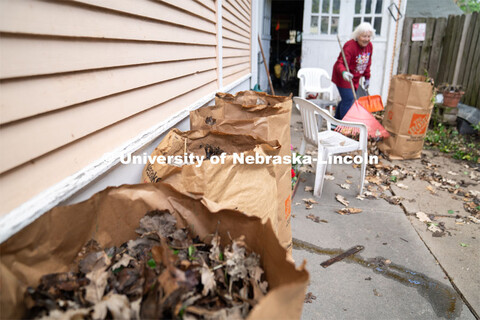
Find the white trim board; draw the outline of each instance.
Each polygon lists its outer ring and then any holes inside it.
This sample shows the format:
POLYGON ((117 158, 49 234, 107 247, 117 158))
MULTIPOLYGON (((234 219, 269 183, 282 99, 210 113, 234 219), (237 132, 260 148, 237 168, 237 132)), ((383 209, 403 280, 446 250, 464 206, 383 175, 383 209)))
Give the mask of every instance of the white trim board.
POLYGON ((252 74, 250 73, 215 92, 210 93, 161 123, 146 130, 123 145, 109 153, 104 154, 101 158, 95 161, 81 170, 40 193, 0 218, 0 243, 2 243, 19 231, 34 221, 46 212, 66 200, 103 174, 118 164, 121 156, 135 152, 150 143, 169 129, 174 125, 189 116, 190 111, 194 110, 206 104, 215 97, 216 92, 227 92, 251 78, 252 74))

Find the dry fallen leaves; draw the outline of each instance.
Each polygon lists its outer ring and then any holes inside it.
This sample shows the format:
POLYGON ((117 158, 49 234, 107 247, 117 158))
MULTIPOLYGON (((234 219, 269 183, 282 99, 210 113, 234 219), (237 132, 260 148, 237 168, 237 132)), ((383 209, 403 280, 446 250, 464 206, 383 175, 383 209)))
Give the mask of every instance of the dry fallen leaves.
POLYGON ((177 318, 190 319, 199 317, 212 319, 229 318, 246 318, 249 312, 267 292, 268 284, 264 279, 263 270, 260 266, 260 257, 248 249, 243 237, 232 240, 232 244, 221 248, 219 235, 214 233, 210 244, 203 243, 197 238, 192 238, 185 229, 177 229, 174 217, 167 212, 153 211, 140 220, 140 226, 136 231, 141 235, 137 239, 128 241, 119 247, 113 247, 102 250, 97 244, 90 241, 80 252, 75 262, 75 271, 63 273, 49 274, 42 277, 37 288, 28 288, 26 298, 30 317, 66 318, 123 319, 166 318, 177 318))
POLYGON ((308 292, 305 297, 304 302, 305 303, 311 303, 314 301, 312 300, 316 300, 316 296, 311 293, 313 292, 308 292))
POLYGON ((336 200, 342 204, 347 207, 349 206, 349 201, 346 200, 346 198, 338 194, 336 194, 336 200))
POLYGON ((357 214, 363 211, 362 209, 350 207, 346 207, 336 211, 338 213, 342 215, 357 214))

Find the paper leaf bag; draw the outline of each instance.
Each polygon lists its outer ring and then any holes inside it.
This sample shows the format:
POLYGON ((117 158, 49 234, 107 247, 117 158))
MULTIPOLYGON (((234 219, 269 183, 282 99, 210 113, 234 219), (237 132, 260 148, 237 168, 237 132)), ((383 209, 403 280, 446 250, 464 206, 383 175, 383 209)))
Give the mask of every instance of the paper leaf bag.
MULTIPOLYGON (((279 155, 284 156, 291 156, 291 148, 290 125, 292 102, 291 97, 273 96, 262 92, 244 91, 233 95, 226 93, 217 93, 215 100, 215 106, 200 108, 190 113, 190 122, 191 130, 208 129, 231 133, 238 133, 249 134, 268 141, 273 140, 278 140, 281 146, 279 155)), ((274 166, 278 192, 277 198, 278 210, 278 227, 281 244, 291 252, 292 240, 290 220, 291 210, 291 164, 281 164, 274 166)))
POLYGON ((244 235, 246 244, 254 251, 261 255, 261 260, 269 286, 269 291, 254 308, 247 319, 284 318, 299 320, 309 276, 305 268, 296 269, 294 265, 286 260, 286 252, 280 245, 270 225, 261 223, 260 219, 246 216, 237 211, 229 210, 216 211, 197 199, 182 194, 165 184, 151 184, 129 185, 107 189, 94 195, 89 200, 74 205, 54 208, 1 244, 0 249, 1 256, 0 265, 1 285, 0 308, 3 318, 22 318, 25 310, 24 295, 27 286, 36 286, 41 276, 48 273, 69 271, 69 266, 85 243, 92 238, 98 241, 101 247, 117 246, 136 237, 135 230, 139 225, 139 219, 152 210, 166 210, 175 215, 178 227, 188 227, 191 232, 210 244, 212 234, 218 230, 222 240, 228 241, 229 235, 234 238, 244 235))
POLYGON ((432 83, 426 81, 425 76, 401 74, 393 77, 390 86, 387 104, 382 122, 385 129, 390 133, 390 137, 381 141, 378 145, 379 149, 386 154, 392 159, 415 159, 421 157, 421 153, 433 106, 434 87, 432 83))
POLYGON ((264 223, 267 219, 271 219, 274 230, 277 234, 277 186, 273 164, 247 164, 246 157, 250 156, 255 157, 256 152, 259 156, 278 156, 279 150, 278 142, 267 142, 249 135, 224 133, 206 130, 183 132, 177 129, 172 129, 153 152, 151 156, 183 156, 185 153, 205 157, 210 153, 215 151, 218 155, 223 152, 227 154, 222 163, 217 163, 212 160, 205 160, 201 163, 175 165, 157 163, 147 163, 143 171, 142 182, 153 182, 162 181, 171 185, 182 193, 200 195, 213 206, 214 204, 220 209, 235 209, 243 212, 248 215, 260 217, 264 223), (245 164, 240 164, 243 158, 245 164))

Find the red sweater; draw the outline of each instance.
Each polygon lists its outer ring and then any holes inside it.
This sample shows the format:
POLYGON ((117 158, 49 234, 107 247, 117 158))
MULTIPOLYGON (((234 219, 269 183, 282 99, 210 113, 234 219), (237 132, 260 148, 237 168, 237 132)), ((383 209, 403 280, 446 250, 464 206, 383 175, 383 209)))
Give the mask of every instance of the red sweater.
MULTIPOLYGON (((358 87, 360 77, 364 76, 366 79, 370 79, 370 70, 373 47, 371 41, 366 47, 362 48, 356 41, 352 39, 345 43, 343 48, 350 72, 353 74, 353 83, 356 90, 358 87)), ((346 70, 341 51, 333 68, 332 80, 338 87, 345 88, 350 88, 350 83, 342 78, 342 72, 346 70)))

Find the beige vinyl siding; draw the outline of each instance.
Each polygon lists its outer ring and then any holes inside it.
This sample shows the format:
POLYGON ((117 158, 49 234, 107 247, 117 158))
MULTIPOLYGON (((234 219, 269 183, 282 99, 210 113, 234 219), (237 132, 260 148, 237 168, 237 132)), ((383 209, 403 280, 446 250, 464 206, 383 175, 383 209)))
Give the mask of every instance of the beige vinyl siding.
MULTIPOLYGON (((212 0, 174 0, 164 1, 142 0, 82 0, 60 1, 24 0, 1 0, 0 5, 0 187, 1 215, 6 213, 47 188, 80 170, 106 153, 125 143, 145 130, 173 116, 193 103, 218 90, 217 29, 216 2, 212 0)), ((223 86, 227 85, 250 73, 250 1, 224 1, 222 11, 223 86)))
POLYGON ((222 50, 223 64, 222 73, 223 71, 223 84, 227 85, 248 74, 251 72, 251 4, 250 0, 226 0, 222 2, 222 38, 223 46, 222 50))

